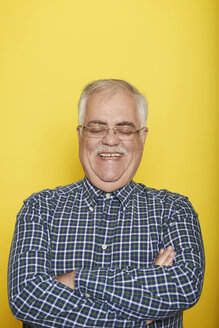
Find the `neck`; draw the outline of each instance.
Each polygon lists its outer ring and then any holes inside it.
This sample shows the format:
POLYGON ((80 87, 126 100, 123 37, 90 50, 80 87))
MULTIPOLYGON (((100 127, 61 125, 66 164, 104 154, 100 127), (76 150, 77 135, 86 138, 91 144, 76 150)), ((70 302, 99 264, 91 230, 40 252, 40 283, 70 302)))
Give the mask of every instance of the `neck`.
POLYGON ((92 181, 92 180, 86 177, 95 187, 105 192, 107 192, 109 193, 119 189, 123 187, 131 181, 125 182, 124 183, 116 181, 117 182, 107 182, 100 180, 96 181, 92 181))

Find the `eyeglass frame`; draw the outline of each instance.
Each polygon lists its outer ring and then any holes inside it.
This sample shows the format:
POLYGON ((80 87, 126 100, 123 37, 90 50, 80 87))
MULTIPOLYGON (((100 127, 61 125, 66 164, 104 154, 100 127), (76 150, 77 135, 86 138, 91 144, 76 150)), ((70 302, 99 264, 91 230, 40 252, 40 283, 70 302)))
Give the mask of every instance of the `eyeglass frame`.
MULTIPOLYGON (((114 135, 116 135, 120 140, 122 140, 118 137, 117 132, 116 130, 121 126, 116 126, 112 128, 107 127, 103 127, 104 132, 105 130, 105 135, 101 137, 99 136, 94 136, 93 138, 102 138, 106 137, 107 133, 107 131, 112 130, 114 131, 114 135)), ((145 128, 147 127, 142 127, 142 128, 135 130, 134 129, 131 133, 131 135, 136 134, 140 135, 138 134, 145 128)), ((83 131, 83 129, 89 129, 89 127, 87 126, 82 125, 78 125, 78 127, 76 127, 82 129, 82 133, 83 131)), ((93 137, 89 137, 91 138, 93 137)))

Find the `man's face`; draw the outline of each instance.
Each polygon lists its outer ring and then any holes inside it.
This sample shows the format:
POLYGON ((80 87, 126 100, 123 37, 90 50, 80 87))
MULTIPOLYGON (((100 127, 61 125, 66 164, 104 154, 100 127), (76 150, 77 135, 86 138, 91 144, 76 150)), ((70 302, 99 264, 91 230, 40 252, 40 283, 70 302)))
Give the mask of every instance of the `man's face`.
MULTIPOLYGON (((143 151, 144 144, 147 133, 147 129, 143 129, 141 136, 134 133, 131 140, 120 140, 113 130, 108 130, 106 136, 99 138, 94 138, 88 137, 85 133, 80 134, 80 128, 77 129, 79 140, 79 152, 80 158, 85 174, 92 184, 102 190, 109 192, 120 188, 125 185, 133 178, 140 163, 143 151)), ((87 103, 85 117, 83 125, 87 127, 94 123, 105 127, 112 128, 122 125, 132 126, 134 131, 141 128, 138 115, 136 98, 130 93, 120 91, 112 95, 110 95, 103 91, 93 94, 88 98, 87 103)))

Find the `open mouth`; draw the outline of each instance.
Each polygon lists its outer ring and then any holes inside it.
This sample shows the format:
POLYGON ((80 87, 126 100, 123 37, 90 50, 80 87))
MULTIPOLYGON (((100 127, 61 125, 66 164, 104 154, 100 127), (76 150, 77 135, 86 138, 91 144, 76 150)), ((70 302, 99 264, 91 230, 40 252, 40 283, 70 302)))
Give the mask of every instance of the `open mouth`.
POLYGON ((122 156, 122 154, 120 153, 99 153, 99 156, 103 158, 118 158, 122 156))

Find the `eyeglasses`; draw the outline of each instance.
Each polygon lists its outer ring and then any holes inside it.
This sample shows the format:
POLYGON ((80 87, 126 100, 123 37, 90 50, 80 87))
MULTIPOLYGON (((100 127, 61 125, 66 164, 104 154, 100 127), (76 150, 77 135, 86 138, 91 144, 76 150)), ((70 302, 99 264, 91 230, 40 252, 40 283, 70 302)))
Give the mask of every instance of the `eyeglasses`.
POLYGON ((127 141, 132 140, 133 140, 135 135, 140 133, 144 128, 143 126, 141 129, 135 130, 130 126, 117 126, 113 128, 104 127, 104 126, 96 124, 93 124, 88 127, 79 124, 79 128, 83 131, 81 131, 84 135, 85 136, 89 138, 102 138, 106 136, 109 130, 113 130, 115 135, 121 140, 127 141))

